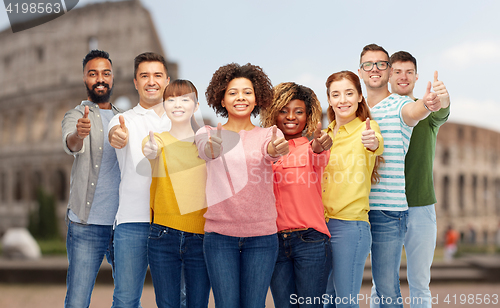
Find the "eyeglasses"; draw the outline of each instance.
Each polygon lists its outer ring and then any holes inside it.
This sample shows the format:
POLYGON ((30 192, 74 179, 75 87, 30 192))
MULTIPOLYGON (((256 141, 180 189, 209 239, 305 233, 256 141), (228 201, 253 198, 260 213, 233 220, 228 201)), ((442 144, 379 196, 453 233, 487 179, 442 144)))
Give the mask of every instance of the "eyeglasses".
POLYGON ((379 61, 377 62, 364 62, 360 64, 360 68, 367 72, 372 70, 374 67, 375 64, 379 70, 386 70, 389 66, 390 68, 390 63, 387 61, 379 61))

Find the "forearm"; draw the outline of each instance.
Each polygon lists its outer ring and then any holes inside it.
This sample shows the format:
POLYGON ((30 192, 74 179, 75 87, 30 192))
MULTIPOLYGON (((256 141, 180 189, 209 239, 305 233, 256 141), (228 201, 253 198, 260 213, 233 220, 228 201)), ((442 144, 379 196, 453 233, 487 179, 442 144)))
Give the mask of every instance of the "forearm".
POLYGON ((425 119, 431 112, 425 107, 424 102, 421 98, 415 102, 409 103, 404 106, 402 110, 403 119, 406 124, 411 127, 413 127, 418 124, 419 121, 425 119))
POLYGON ((78 136, 76 131, 74 132, 69 134, 66 139, 66 144, 71 151, 74 152, 78 152, 82 149, 83 145, 83 139, 78 136))

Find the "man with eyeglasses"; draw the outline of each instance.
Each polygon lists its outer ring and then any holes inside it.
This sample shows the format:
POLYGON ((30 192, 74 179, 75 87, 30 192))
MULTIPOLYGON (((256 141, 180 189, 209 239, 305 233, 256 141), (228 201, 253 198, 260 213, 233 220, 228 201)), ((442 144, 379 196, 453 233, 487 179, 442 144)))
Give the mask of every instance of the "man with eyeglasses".
POLYGON ((385 161, 379 169, 380 181, 372 186, 370 194, 370 208, 369 217, 372 239, 371 256, 373 285, 371 299, 371 307, 403 307, 403 300, 401 296, 399 280, 399 272, 402 249, 407 227, 408 206, 405 193, 405 186, 404 163, 412 132, 412 128, 421 120, 427 117, 431 111, 436 111, 440 109, 441 103, 436 94, 430 92, 431 86, 430 81, 423 99, 415 102, 408 97, 390 93, 388 84, 392 71, 389 61, 389 55, 385 49, 375 44, 371 44, 364 47, 361 56, 358 74, 365 84, 367 91, 366 100, 374 120, 379 124, 384 140, 384 152, 383 157, 385 161))
MULTIPOLYGON (((408 204, 408 229, 404 241, 407 263, 407 278, 409 286, 411 302, 409 307, 416 308, 425 308, 432 307, 429 285, 431 274, 430 270, 435 250, 437 232, 435 206, 436 201, 433 182, 433 165, 437 136, 439 127, 447 121, 450 113, 450 101, 448 92, 443 82, 438 80, 437 70, 434 74, 433 88, 440 99, 442 108, 438 111, 433 112, 414 127, 405 161, 405 177, 406 193, 408 204)), ((400 95, 405 95, 416 101, 413 92, 415 83, 418 79, 416 59, 409 53, 402 50, 391 55, 390 62, 393 72, 390 78, 391 90, 400 95)))

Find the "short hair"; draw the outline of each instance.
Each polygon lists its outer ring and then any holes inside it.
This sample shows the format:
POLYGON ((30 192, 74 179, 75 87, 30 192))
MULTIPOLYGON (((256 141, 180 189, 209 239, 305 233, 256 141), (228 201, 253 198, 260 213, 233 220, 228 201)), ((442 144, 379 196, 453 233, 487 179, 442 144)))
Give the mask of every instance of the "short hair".
POLYGON ((313 90, 307 87, 291 82, 284 82, 286 83, 281 83, 274 88, 274 97, 271 105, 261 111, 261 125, 264 127, 268 127, 276 125, 276 120, 279 113, 288 103, 296 99, 304 101, 306 108, 306 125, 304 128, 304 132, 307 137, 315 131, 318 122, 321 122, 322 114, 321 104, 313 90))
POLYGON ((361 59, 367 52, 372 51, 380 51, 384 52, 387 56, 388 60, 390 56, 387 51, 382 47, 378 45, 374 44, 368 44, 370 45, 366 45, 363 49, 360 56, 360 62, 361 64, 361 59))
POLYGON ((403 51, 399 51, 393 54, 392 54, 389 60, 391 67, 393 63, 400 62, 411 62, 413 63, 415 67, 415 71, 417 71, 417 62, 416 58, 412 56, 409 52, 403 51))
POLYGON ((220 67, 213 75, 205 93, 208 105, 214 109, 217 115, 228 118, 228 113, 226 108, 222 107, 222 102, 229 82, 236 78, 245 78, 251 81, 253 86, 256 100, 256 105, 251 114, 255 116, 259 114, 261 108, 265 109, 272 103, 273 95, 273 88, 270 80, 261 67, 248 63, 242 66, 236 63, 232 63, 220 67))
POLYGON ((198 100, 198 93, 196 88, 192 82, 188 80, 178 79, 168 84, 164 90, 163 99, 165 100, 170 97, 175 97, 180 96, 191 93, 195 93, 196 103, 198 100))
POLYGON ((146 52, 139 54, 134 60, 134 79, 136 79, 136 76, 139 65, 144 62, 159 62, 163 64, 167 78, 168 76, 167 65, 166 61, 162 55, 151 52, 146 52))
POLYGON ((85 70, 85 67, 88 62, 96 58, 100 58, 107 59, 110 63, 112 66, 112 62, 109 56, 108 52, 100 50, 99 50, 96 49, 92 50, 84 57, 82 62, 83 64, 83 70, 85 70))
MULTIPOLYGON (((330 95, 329 90, 330 86, 333 82, 340 81, 345 79, 352 83, 358 93, 362 98, 361 102, 358 104, 358 108, 356 112, 357 117, 364 121, 368 118, 372 119, 371 115, 370 110, 362 94, 362 90, 359 78, 357 75, 350 71, 340 71, 329 76, 326 82, 328 100, 330 100, 330 95)), ((372 172, 371 179, 372 184, 376 183, 380 181, 380 175, 378 172, 380 165, 385 162, 382 156, 377 156, 375 162, 374 168, 372 172)), ((331 105, 329 104, 327 111, 328 118, 331 123, 335 119, 335 114, 331 105)))

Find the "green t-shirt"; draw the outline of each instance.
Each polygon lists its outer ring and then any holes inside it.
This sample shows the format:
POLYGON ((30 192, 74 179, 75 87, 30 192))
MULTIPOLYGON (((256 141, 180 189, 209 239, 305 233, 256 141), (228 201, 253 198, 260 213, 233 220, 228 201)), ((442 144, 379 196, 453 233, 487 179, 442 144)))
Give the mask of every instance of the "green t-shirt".
POLYGON ((436 112, 432 112, 428 117, 421 121, 414 127, 410 142, 409 148, 405 158, 405 187, 408 206, 424 206, 434 204, 437 202, 435 195, 433 181, 433 165, 435 154, 436 143, 439 127, 447 121, 450 113, 450 106, 436 112))

